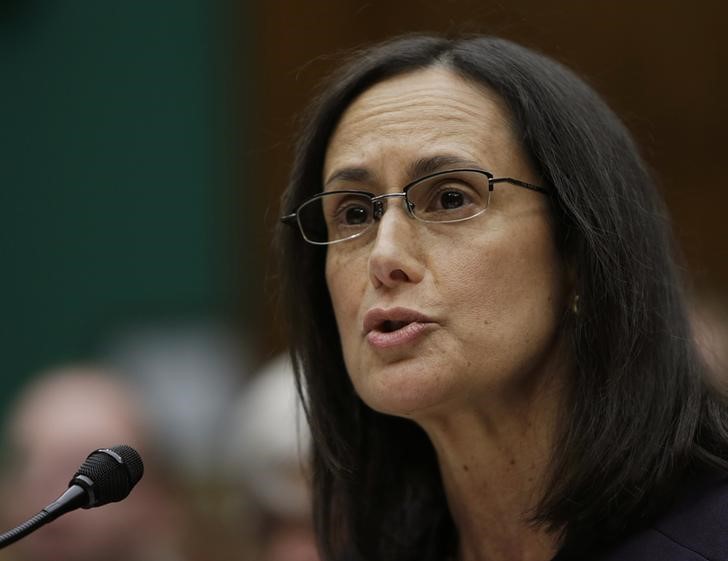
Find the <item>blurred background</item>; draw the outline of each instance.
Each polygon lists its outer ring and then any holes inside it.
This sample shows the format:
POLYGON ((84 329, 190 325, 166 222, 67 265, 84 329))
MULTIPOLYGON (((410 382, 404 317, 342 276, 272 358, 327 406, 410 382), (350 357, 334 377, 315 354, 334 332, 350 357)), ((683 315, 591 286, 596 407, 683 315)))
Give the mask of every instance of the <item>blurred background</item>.
MULTIPOLYGON (((6 478, 31 468, 31 442, 42 442, 41 427, 25 430, 23 408, 46 383, 77 383, 73 396, 93 385, 77 371, 114 381, 116 390, 91 395, 73 409, 92 413, 91 400, 123 395, 143 408, 148 422, 134 434, 165 458, 157 462, 170 486, 168 496, 154 498, 156 508, 186 512, 173 523, 200 531, 158 532, 181 544, 163 559, 309 559, 304 497, 297 481, 283 499, 270 497, 257 477, 279 466, 285 480, 300 466, 295 412, 277 437, 270 431, 283 411, 296 412, 287 365, 275 357, 286 348, 275 307, 276 285, 270 234, 279 215, 278 200, 289 170, 296 118, 343 51, 399 33, 418 31, 495 33, 518 41, 568 64, 595 86, 633 131, 667 198, 700 316, 725 325, 728 276, 724 166, 728 120, 728 37, 724 32, 728 5, 717 0, 559 1, 519 0, 316 0, 312 1, 136 0, 113 4, 88 0, 6 0, 0 3, 0 274, 1 415, 6 426, 1 454, 6 478), (260 541, 285 534, 288 546, 260 541), (261 422, 266 412, 278 412, 272 421, 261 422)), ((32 515, 54 497, 49 496, 14 516, 32 515)), ((77 426, 59 438, 73 440, 77 426)), ((58 418, 70 415, 57 403, 58 418)), ((26 551, 16 559, 34 561, 26 551)), ((288 490, 279 479, 270 486, 288 490)), ((20 521, 0 519, 8 527, 20 521)))

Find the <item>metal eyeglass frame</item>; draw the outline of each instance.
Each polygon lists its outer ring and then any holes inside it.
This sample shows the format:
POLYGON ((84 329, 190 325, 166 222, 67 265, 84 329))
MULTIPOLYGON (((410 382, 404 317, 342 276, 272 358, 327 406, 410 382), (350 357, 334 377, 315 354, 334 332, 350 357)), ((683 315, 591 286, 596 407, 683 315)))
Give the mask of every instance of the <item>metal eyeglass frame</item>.
POLYGON ((280 218, 281 222, 288 225, 297 225, 300 232, 305 241, 314 245, 330 245, 350 240, 358 237, 367 232, 375 221, 381 219, 384 212, 384 200, 389 198, 402 197, 405 202, 405 207, 409 215, 416 220, 427 223, 450 223, 466 221, 476 217, 483 213, 487 208, 471 216, 454 220, 432 221, 425 220, 415 215, 413 210, 414 204, 409 199, 407 193, 411 188, 420 183, 438 176, 461 172, 474 172, 484 175, 488 180, 488 192, 493 193, 495 183, 508 183, 537 192, 548 195, 549 189, 510 177, 496 177, 490 172, 476 168, 458 168, 435 172, 419 178, 405 185, 401 192, 378 195, 365 191, 355 190, 343 190, 323 192, 316 194, 299 205, 294 212, 285 215, 280 218), (373 211, 373 222, 362 230, 348 237, 333 241, 319 242, 308 239, 300 222, 299 213, 300 209, 313 201, 332 194, 350 194, 363 195, 370 199, 373 211))

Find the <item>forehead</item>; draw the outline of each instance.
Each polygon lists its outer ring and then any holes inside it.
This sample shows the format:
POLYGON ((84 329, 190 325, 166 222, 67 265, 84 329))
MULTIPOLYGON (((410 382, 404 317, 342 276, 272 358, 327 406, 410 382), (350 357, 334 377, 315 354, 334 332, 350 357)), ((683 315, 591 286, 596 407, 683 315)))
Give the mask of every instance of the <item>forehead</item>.
POLYGON ((476 163, 495 172, 505 167, 515 158, 521 157, 521 149, 514 137, 508 112, 500 98, 484 86, 465 79, 445 67, 432 67, 392 78, 376 84, 359 96, 344 112, 328 144, 324 168, 324 181, 340 167, 359 167, 369 169, 374 173, 390 164, 401 169, 400 164, 425 157, 445 155, 476 163))

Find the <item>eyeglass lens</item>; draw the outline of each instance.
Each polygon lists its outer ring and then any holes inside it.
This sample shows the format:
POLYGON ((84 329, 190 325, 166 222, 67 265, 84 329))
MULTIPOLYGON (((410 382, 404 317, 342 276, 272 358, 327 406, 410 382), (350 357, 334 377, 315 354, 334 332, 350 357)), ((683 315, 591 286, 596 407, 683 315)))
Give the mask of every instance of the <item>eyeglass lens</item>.
MULTIPOLYGON (((484 173, 471 170, 462 170, 439 174, 424 179, 411 185, 407 190, 410 211, 415 218, 425 222, 455 222, 469 219, 485 211, 489 203, 490 193, 488 176, 484 173)), ((313 243, 329 243, 354 237, 365 231, 375 220, 380 218, 391 200, 387 198, 379 199, 367 194, 345 191, 334 191, 329 193, 324 193, 301 206, 298 211, 298 220, 304 237, 313 243)))

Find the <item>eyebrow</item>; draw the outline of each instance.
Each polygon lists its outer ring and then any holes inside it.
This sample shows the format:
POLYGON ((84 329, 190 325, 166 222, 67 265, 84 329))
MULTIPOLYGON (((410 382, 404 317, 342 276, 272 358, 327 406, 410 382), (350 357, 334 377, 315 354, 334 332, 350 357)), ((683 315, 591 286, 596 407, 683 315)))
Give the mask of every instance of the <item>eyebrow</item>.
MULTIPOLYGON (((444 168, 458 165, 468 167, 481 167, 476 162, 459 156, 447 154, 441 154, 428 157, 420 158, 408 165, 407 170, 407 175, 410 181, 438 171, 444 168)), ((333 173, 325 183, 327 185, 338 180, 356 182, 368 182, 372 180, 373 175, 369 168, 352 166, 339 169, 333 173)))
POLYGON ((451 167, 456 165, 470 167, 480 167, 477 163, 459 156, 446 154, 440 154, 418 159, 408 167, 408 175, 411 181, 436 172, 447 167, 451 167))
POLYGON ((338 180, 356 182, 366 182, 371 180, 372 174, 367 168, 361 167, 347 167, 338 170, 330 176, 324 185, 327 185, 338 180))

